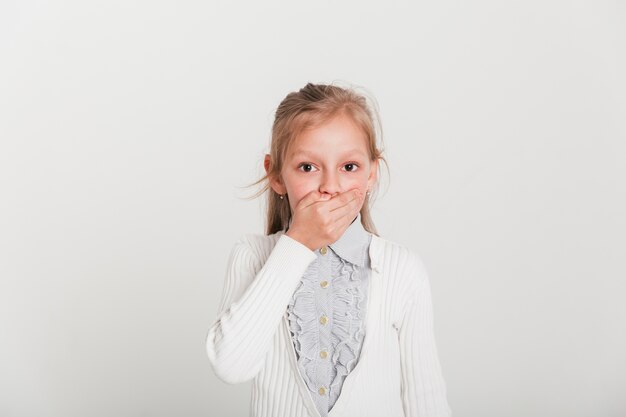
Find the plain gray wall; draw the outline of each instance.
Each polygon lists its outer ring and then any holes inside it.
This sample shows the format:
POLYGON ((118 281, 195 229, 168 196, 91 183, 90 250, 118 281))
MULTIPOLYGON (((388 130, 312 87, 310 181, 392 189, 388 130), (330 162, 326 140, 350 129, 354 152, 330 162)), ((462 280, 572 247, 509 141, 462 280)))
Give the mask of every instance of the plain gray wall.
POLYGON ((372 214, 382 236, 409 246, 422 256, 432 279, 436 336, 453 414, 460 417, 626 416, 626 283, 626 81, 626 14, 623 1, 519 1, 377 2, 201 2, 125 1, 4 1, 0 7, 0 416, 61 416, 246 416, 251 385, 225 385, 214 376, 205 354, 204 337, 217 312, 228 252, 241 233, 263 233, 263 200, 243 200, 255 190, 239 188, 260 178, 274 111, 282 97, 309 82, 343 81, 367 89, 379 102, 391 178, 383 165, 381 192, 372 214))

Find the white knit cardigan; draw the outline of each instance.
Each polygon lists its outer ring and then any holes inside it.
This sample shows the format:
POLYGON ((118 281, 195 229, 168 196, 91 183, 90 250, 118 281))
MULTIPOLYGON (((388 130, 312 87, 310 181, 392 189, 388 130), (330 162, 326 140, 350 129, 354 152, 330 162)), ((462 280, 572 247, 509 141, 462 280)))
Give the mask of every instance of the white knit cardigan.
MULTIPOLYGON (((271 235, 244 234, 235 244, 230 253, 218 316, 211 325, 206 340, 206 349, 212 367, 219 379, 230 384, 253 380, 250 409, 250 417, 320 417, 298 368, 295 351, 289 334, 286 308, 307 267, 316 257, 315 252, 281 231, 271 235)), ((345 380, 340 397, 329 413, 329 417, 446 417, 451 415, 433 331, 433 316, 429 278, 420 257, 403 245, 372 235, 370 246, 371 272, 367 302, 366 333, 359 362, 345 380)))

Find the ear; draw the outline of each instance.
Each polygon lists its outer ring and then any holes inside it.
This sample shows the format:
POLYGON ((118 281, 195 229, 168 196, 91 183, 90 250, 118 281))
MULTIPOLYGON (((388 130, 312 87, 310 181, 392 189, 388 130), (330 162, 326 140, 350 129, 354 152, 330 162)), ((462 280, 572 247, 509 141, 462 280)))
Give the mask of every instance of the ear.
MULTIPOLYGON (((269 183, 271 187, 276 193, 281 195, 286 194, 286 188, 282 182, 280 177, 268 176, 269 183)), ((264 160, 264 167, 267 175, 271 168, 271 158, 269 154, 266 154, 264 160)))
POLYGON ((368 189, 372 189, 376 182, 378 178, 379 159, 377 157, 374 162, 373 160, 370 165, 370 174, 368 178, 368 189))

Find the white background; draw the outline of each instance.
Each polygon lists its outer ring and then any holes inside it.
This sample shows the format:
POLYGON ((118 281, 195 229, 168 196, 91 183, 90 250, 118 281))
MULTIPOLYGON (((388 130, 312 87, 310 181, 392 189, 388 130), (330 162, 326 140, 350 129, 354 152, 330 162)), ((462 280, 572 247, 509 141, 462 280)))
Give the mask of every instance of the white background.
POLYGON ((215 378, 205 354, 204 337, 217 312, 228 252, 241 233, 264 232, 264 199, 244 200, 257 189, 242 187, 263 176, 262 157, 268 150, 273 111, 285 95, 311 82, 346 82, 365 88, 378 100, 390 173, 382 166, 382 184, 372 215, 382 237, 408 245, 423 258, 432 280, 436 336, 453 415, 475 417, 626 416, 626 283, 626 11, 623 1, 470 1, 407 2, 317 1, 313 2, 123 1, 3 1, 0 15, 0 416, 117 416, 247 416, 250 384, 228 385, 215 378))

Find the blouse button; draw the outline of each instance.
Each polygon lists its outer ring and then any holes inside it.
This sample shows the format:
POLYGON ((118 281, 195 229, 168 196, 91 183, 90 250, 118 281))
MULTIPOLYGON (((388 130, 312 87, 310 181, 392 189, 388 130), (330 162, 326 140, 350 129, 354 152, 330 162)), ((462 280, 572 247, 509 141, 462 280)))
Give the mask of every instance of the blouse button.
POLYGON ((324 387, 320 387, 318 391, 320 395, 325 395, 326 392, 326 388, 324 387))
POLYGON ((320 323, 323 325, 327 324, 328 320, 327 315, 326 317, 325 315, 320 318, 320 323))
POLYGON ((320 286, 323 288, 327 288, 329 284, 328 281, 325 280, 320 282, 320 286))
POLYGON ((328 354, 329 353, 325 350, 321 350, 323 351, 320 351, 320 357, 323 359, 327 358, 328 354))
POLYGON ((327 253, 327 246, 324 246, 320 248, 320 252, 323 256, 324 255, 327 253))

